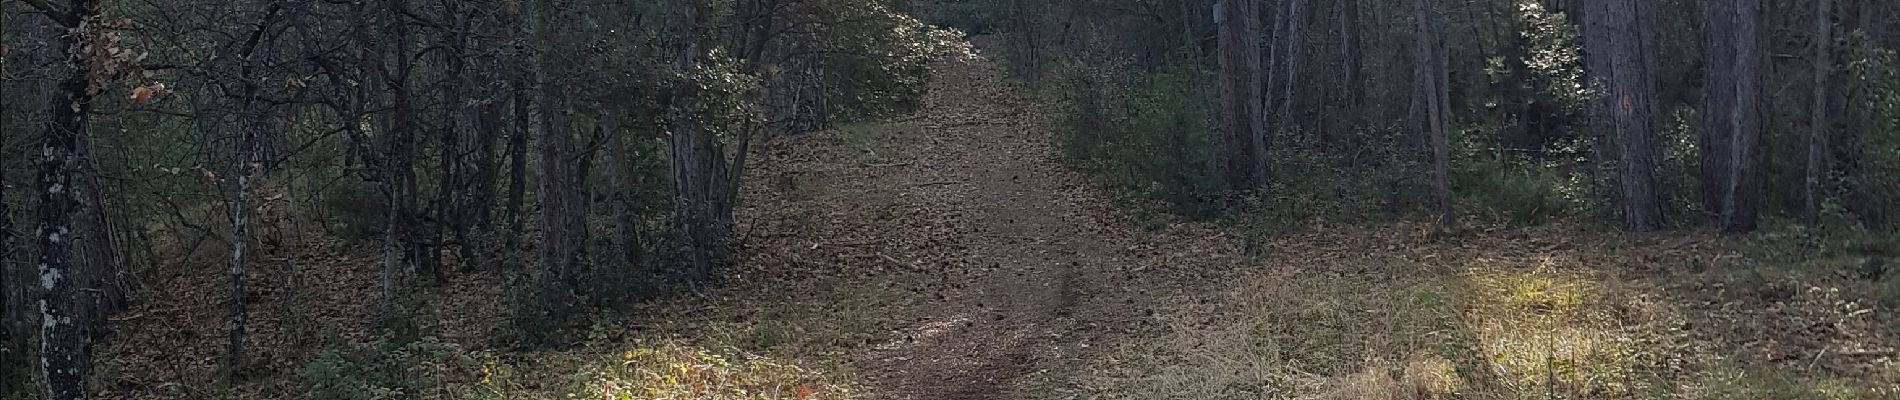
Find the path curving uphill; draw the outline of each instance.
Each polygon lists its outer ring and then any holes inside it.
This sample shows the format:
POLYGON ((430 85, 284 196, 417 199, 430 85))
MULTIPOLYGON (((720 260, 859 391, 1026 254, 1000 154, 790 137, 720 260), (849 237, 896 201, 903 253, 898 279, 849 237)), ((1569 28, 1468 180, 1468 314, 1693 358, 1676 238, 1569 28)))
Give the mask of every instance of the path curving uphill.
POLYGON ((1147 327, 1152 303, 1238 264, 1237 250, 1213 228, 1188 224, 1162 228, 1163 232, 1140 233, 1126 215, 1111 204, 1108 195, 1062 163, 1051 132, 1043 128, 1035 104, 1015 92, 996 63, 980 58, 939 63, 917 123, 923 136, 910 172, 914 177, 909 196, 920 205, 952 217, 937 220, 928 232, 955 236, 930 241, 958 243, 965 284, 926 307, 928 314, 892 341, 880 344, 859 362, 876 394, 889 399, 1001 399, 1033 381, 1060 382, 1068 371, 1088 368, 1088 361, 1122 338, 1147 327), (1191 259, 1196 266, 1187 269, 1182 261, 1191 259))

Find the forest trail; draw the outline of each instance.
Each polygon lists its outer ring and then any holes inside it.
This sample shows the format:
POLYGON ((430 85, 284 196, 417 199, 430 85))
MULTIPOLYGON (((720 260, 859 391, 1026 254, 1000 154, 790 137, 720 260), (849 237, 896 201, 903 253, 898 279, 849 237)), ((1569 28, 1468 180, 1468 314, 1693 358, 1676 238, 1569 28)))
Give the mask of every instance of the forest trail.
POLYGON ((894 341, 878 345, 861 363, 875 392, 892 399, 1006 399, 1025 380, 1062 373, 1064 368, 1086 368, 1085 355, 1111 348, 1115 340, 1141 329, 1150 304, 1190 280, 1189 275, 1232 269, 1214 264, 1233 263, 1235 251, 1211 228, 1175 227, 1167 235, 1145 236, 1110 202, 1107 194, 1062 164, 1050 130, 1042 128, 1039 113, 1005 81, 1004 74, 993 61, 978 59, 939 63, 917 123, 922 133, 909 196, 922 206, 951 217, 935 219, 925 232, 951 235, 930 241, 957 243, 964 284, 950 290, 894 341), (1198 259, 1193 271, 1171 269, 1177 256, 1198 259), (1178 243, 1145 243, 1156 238, 1178 243))

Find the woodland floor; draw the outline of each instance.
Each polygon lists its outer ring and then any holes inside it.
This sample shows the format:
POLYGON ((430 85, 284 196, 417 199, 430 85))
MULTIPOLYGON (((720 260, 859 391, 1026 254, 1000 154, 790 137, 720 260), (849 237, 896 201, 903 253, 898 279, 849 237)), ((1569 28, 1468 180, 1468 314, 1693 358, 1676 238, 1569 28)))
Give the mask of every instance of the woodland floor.
MULTIPOLYGON (((786 398, 990 399, 1513 398, 1895 398, 1900 381, 1895 336, 1881 254, 1776 252, 1788 237, 1721 238, 1693 233, 1630 236, 1565 222, 1532 228, 1475 228, 1449 238, 1429 239, 1423 224, 1313 225, 1252 243, 1219 224, 1136 217, 1062 161, 1034 103, 1011 88, 994 63, 980 59, 940 63, 922 111, 911 117, 772 141, 762 147, 740 214, 739 261, 718 288, 694 296, 645 304, 595 324, 582 344, 551 350, 510 350, 503 282, 460 270, 418 302, 437 310, 418 322, 445 360, 423 361, 429 381, 406 394, 430 398, 545 398, 653 393, 624 388, 642 382, 678 383, 668 371, 621 371, 652 352, 715 352, 736 364, 796 366, 792 386, 765 389, 786 398)), ((113 320, 113 336, 100 353, 106 398, 304 397, 312 383, 311 362, 326 345, 371 341, 366 322, 374 313, 375 246, 312 238, 293 242, 255 276, 253 335, 246 341, 258 359, 247 383, 223 390, 213 371, 222 350, 223 280, 190 270, 164 273, 141 305, 113 320), (310 298, 294 300, 285 276, 299 277, 310 298)), ((685 365, 697 355, 654 364, 680 369, 680 380, 706 377, 685 365)))

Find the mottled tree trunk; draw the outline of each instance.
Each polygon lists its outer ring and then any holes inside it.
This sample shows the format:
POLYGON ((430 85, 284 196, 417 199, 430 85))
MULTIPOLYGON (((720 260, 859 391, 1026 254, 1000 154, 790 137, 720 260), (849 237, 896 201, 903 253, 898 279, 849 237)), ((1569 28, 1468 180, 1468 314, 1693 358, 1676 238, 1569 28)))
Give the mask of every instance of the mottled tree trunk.
POLYGON ((1638 0, 1590 0, 1583 13, 1586 61, 1596 94, 1595 116, 1592 120, 1592 129, 1598 132, 1602 154, 1613 164, 1619 211, 1623 227, 1631 231, 1651 231, 1663 228, 1664 218, 1654 176, 1656 167, 1653 133, 1655 92, 1648 44, 1644 41, 1647 19, 1640 16, 1638 0))
MULTIPOLYGON (((33 374, 38 362, 28 362, 34 354, 34 337, 39 327, 38 311, 29 307, 40 295, 34 271, 26 269, 35 263, 16 262, 15 256, 25 256, 28 244, 13 241, 17 238, 12 212, 6 196, 0 194, 0 239, 0 246, 5 246, 5 252, 0 254, 0 273, 6 273, 6 284, 0 284, 0 290, 6 290, 6 313, 0 313, 1 323, 9 325, 9 338, 5 345, 10 354, 6 361, 18 360, 23 363, 11 371, 6 367, 0 367, 0 373, 33 374)), ((26 68, 30 70, 49 71, 53 69, 55 54, 64 54, 65 48, 55 48, 60 42, 53 38, 61 28, 56 21, 39 13, 26 13, 20 18, 30 31, 29 43, 35 44, 26 68)), ((30 84, 30 91, 21 103, 31 105, 23 112, 31 116, 24 119, 34 126, 47 122, 50 109, 54 104, 54 82, 50 79, 37 79, 30 84)), ((31 382, 24 375, 8 382, 31 382)), ((7 132, 0 135, 5 136, 20 132, 7 132)), ((4 191, 5 184, 0 183, 0 191, 4 191)), ((8 92, 15 96, 19 92, 8 92)))
POLYGON ((246 251, 250 238, 248 233, 251 184, 250 180, 256 168, 261 162, 259 150, 270 123, 269 106, 261 98, 261 67, 269 62, 268 57, 258 55, 260 49, 267 49, 275 44, 267 42, 268 33, 278 9, 273 3, 248 40, 239 56, 240 70, 239 105, 241 126, 238 140, 233 147, 233 163, 232 178, 235 180, 228 203, 232 226, 229 271, 230 289, 226 372, 235 377, 244 372, 244 341, 247 323, 245 272, 246 251))
POLYGON ((1764 165, 1761 109, 1763 105, 1759 68, 1761 61, 1758 27, 1761 9, 1761 0, 1703 1, 1703 15, 1705 19, 1704 44, 1706 72, 1700 115, 1703 193, 1707 210, 1715 214, 1715 226, 1727 233, 1749 232, 1756 228, 1764 197, 1764 165))
MULTIPOLYGON (((50 105, 51 119, 42 134, 39 173, 40 208, 38 230, 40 301, 40 361, 49 400, 83 399, 87 397, 85 385, 90 374, 90 341, 87 300, 83 291, 88 264, 103 261, 81 253, 98 238, 88 236, 83 220, 91 218, 84 204, 92 194, 83 192, 85 164, 82 138, 87 136, 94 97, 89 63, 82 48, 85 44, 71 41, 79 35, 55 35, 54 46, 66 52, 70 70, 59 82, 59 90, 63 95, 50 105)), ((75 28, 100 13, 100 0, 74 0, 56 20, 63 29, 75 28)))

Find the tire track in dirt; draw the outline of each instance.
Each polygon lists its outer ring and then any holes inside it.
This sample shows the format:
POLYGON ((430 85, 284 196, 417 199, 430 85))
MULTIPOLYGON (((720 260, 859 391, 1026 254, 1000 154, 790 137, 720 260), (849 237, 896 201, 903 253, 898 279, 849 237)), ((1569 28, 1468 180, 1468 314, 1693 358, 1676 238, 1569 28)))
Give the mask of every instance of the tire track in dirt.
MULTIPOLYGON (((1007 399, 1020 379, 1058 369, 1087 368, 1086 358, 1146 324, 1148 305, 1165 292, 1178 293, 1182 283, 1193 279, 1164 264, 1175 258, 1140 237, 1102 192, 1062 164, 1048 131, 1040 127, 1039 113, 1013 91, 994 62, 978 59, 939 63, 918 121, 925 138, 912 172, 918 179, 910 194, 925 205, 959 217, 938 223, 956 225, 931 232, 952 232, 967 251, 956 264, 970 269, 967 285, 931 307, 932 313, 891 342, 880 345, 860 362, 877 395, 893 399, 1007 399)), ((1168 242, 1226 243, 1212 230, 1175 228, 1168 231, 1168 242)), ((1202 258, 1214 263, 1233 262, 1223 249, 1220 256, 1202 258)))

